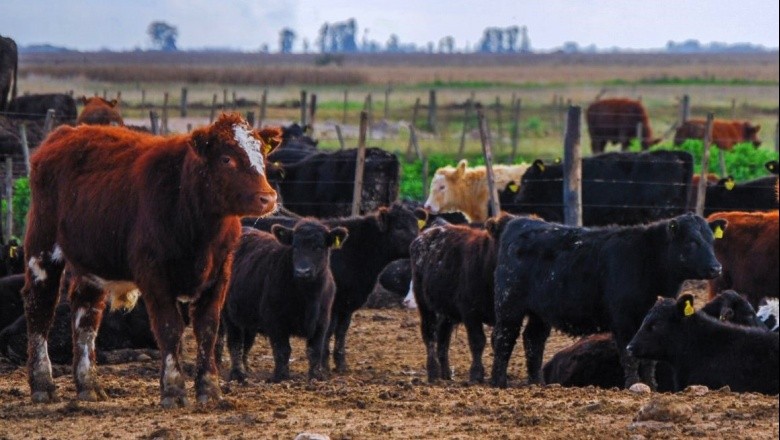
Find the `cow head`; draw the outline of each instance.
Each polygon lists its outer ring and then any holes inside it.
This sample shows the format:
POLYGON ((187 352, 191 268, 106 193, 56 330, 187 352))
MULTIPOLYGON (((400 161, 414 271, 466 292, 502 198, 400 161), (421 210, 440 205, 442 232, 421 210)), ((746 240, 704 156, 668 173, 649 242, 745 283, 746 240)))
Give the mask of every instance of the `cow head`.
POLYGON ((727 222, 721 218, 708 223, 702 217, 689 213, 659 223, 665 230, 663 247, 666 253, 664 265, 673 276, 681 282, 687 279, 712 279, 720 275, 722 267, 714 255, 713 242, 716 236, 721 237, 726 228, 727 222))
POLYGON ((465 184, 463 180, 469 162, 463 158, 455 168, 449 167, 445 167, 437 170, 431 182, 430 187, 429 196, 424 205, 424 207, 432 213, 446 212, 457 206, 457 198, 461 192, 458 187, 465 184))
POLYGON ((653 307, 649 310, 637 332, 626 348, 629 355, 639 358, 670 361, 674 352, 674 345, 682 335, 684 323, 695 314, 693 295, 683 294, 676 300, 669 298, 659 298, 653 307))
POLYGON ((194 130, 191 135, 190 145, 197 156, 201 169, 196 173, 198 178, 202 180, 203 191, 212 192, 208 200, 213 204, 209 208, 223 215, 234 215, 239 216, 254 215, 259 216, 271 213, 276 207, 277 194, 271 187, 266 177, 265 158, 277 142, 279 135, 278 130, 255 132, 238 114, 223 114, 212 125, 194 130))
POLYGON ((727 290, 717 295, 704 306, 700 309, 708 315, 723 321, 731 322, 740 325, 754 327, 762 327, 763 323, 759 321, 754 309, 746 299, 733 290, 727 290))
POLYGON ((427 219, 427 212, 423 209, 418 208, 413 210, 396 202, 388 208, 382 207, 373 214, 382 238, 382 243, 377 243, 377 246, 381 246, 389 250, 393 259, 404 258, 409 258, 409 246, 424 225, 427 219))
POLYGON ((748 122, 744 122, 743 127, 743 137, 744 141, 751 142, 757 149, 761 144, 761 140, 757 138, 757 134, 762 126, 758 125, 753 125, 748 122))
POLYGON ((329 266, 330 249, 339 249, 348 236, 347 228, 337 227, 330 230, 324 225, 315 219, 302 219, 292 229, 279 224, 273 225, 271 231, 279 242, 292 247, 293 278, 302 281, 311 281, 319 277, 329 266))
POLYGON ((118 107, 119 102, 117 99, 107 100, 101 97, 96 96, 90 97, 82 96, 80 100, 84 106, 77 119, 77 124, 102 125, 110 125, 123 126, 124 122, 118 107))

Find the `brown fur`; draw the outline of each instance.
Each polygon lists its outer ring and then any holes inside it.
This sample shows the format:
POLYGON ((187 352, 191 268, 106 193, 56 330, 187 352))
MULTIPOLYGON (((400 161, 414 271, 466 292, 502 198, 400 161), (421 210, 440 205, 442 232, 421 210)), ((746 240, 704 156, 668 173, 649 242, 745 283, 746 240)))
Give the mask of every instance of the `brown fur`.
POLYGON ((94 361, 94 340, 105 303, 106 289, 120 295, 135 286, 142 292, 161 353, 161 394, 164 407, 186 403, 183 376, 177 359, 184 323, 176 301, 190 301, 190 315, 198 345, 196 391, 199 401, 220 398, 214 352, 215 337, 229 279, 232 250, 240 234, 240 215, 263 215, 274 209, 276 196, 263 174, 251 166, 250 157, 238 141, 237 129, 258 142, 245 148, 256 150, 262 145, 257 133, 250 134, 248 125, 237 115, 223 115, 212 125, 187 134, 167 138, 135 132, 121 127, 89 126, 61 127, 50 135, 33 156, 30 182, 32 198, 24 251, 29 259, 24 292, 28 332, 28 369, 33 401, 44 402, 55 399, 45 342, 56 303, 59 279, 64 266, 73 276, 69 289, 73 312, 74 374, 79 400, 103 400, 106 396, 98 382, 94 361))
POLYGON ((642 123, 642 149, 646 150, 651 146, 660 142, 661 138, 653 138, 652 131, 645 108, 640 101, 620 98, 613 98, 596 101, 589 105, 586 111, 586 117, 591 143, 592 152, 596 154, 603 153, 607 144, 611 142, 620 144, 622 151, 627 151, 630 144, 631 139, 636 138, 638 124, 642 123))
MULTIPOLYGON (((753 126, 748 121, 724 120, 717 119, 713 121, 712 134, 712 142, 719 148, 725 150, 732 150, 735 144, 743 142, 752 142, 756 147, 760 146, 761 142, 757 137, 757 133, 760 129, 760 125, 753 126)), ((706 121, 701 119, 692 119, 687 121, 675 131, 674 145, 679 145, 687 139, 703 139, 706 125, 706 121)))

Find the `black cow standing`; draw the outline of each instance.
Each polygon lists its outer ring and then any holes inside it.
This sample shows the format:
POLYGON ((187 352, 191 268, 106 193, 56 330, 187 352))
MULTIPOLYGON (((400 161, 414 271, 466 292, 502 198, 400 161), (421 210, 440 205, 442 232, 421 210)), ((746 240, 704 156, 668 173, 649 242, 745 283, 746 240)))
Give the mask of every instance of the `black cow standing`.
MULTIPOLYGON (((271 168, 268 172, 269 180, 278 189, 285 208, 301 216, 311 216, 323 218, 351 215, 352 200, 357 154, 356 148, 331 152, 315 152, 296 162, 271 168)), ((377 148, 366 148, 360 212, 370 212, 393 203, 398 198, 400 165, 396 155, 377 148)))
MULTIPOLYGON (((681 151, 655 151, 640 153, 608 153, 586 158, 582 162, 582 211, 583 224, 587 226, 624 225, 640 224, 668 218, 685 213, 689 205, 693 167, 693 159, 689 153, 681 151)), ((546 164, 537 159, 522 177, 519 189, 511 203, 504 194, 502 209, 519 214, 536 214, 548 221, 563 222, 563 164, 546 164)))
MULTIPOLYGON (((716 184, 706 186, 704 217, 716 212, 741 211, 765 211, 778 209, 776 190, 777 176, 767 176, 736 184, 732 178, 722 178, 716 184)), ((773 163, 768 161, 767 165, 773 163)))
POLYGON ((712 227, 725 227, 725 221, 716 221, 710 224, 698 216, 687 214, 675 218, 641 226, 594 228, 577 228, 530 219, 516 219, 509 223, 502 235, 495 274, 495 303, 496 323, 493 336, 494 359, 491 383, 496 386, 507 387, 506 369, 524 318, 529 318, 522 335, 529 383, 541 383, 540 371, 545 344, 552 327, 574 336, 612 331, 620 348, 626 387, 639 381, 639 375, 653 385, 653 364, 642 365, 626 354, 624 348, 638 328, 657 296, 675 297, 686 279, 712 279, 723 269, 714 256, 712 227))
POLYGON ((330 269, 330 249, 340 247, 347 238, 347 229, 340 227, 330 229, 314 219, 302 219, 291 229, 281 225, 274 225, 271 233, 244 227, 240 242, 235 252, 227 302, 222 315, 231 361, 230 380, 246 381, 247 358, 257 333, 265 334, 270 340, 275 366, 271 381, 278 382, 289 378, 290 336, 305 337, 310 379, 324 379, 327 371, 323 369, 325 343, 336 286, 330 269))
POLYGON ((13 99, 9 103, 8 109, 12 117, 24 119, 44 119, 49 109, 54 110, 55 126, 64 123, 74 125, 78 115, 76 103, 73 97, 67 94, 55 93, 50 94, 35 94, 20 96, 13 99))
POLYGON ((0 278, 0 330, 14 322, 18 317, 22 315, 24 311, 23 306, 23 300, 21 294, 21 289, 24 285, 24 274, 14 274, 0 278))
POLYGON ((305 128, 296 123, 282 128, 282 142, 273 152, 269 154, 268 161, 280 165, 285 166, 299 161, 317 151, 317 144, 318 142, 305 134, 305 128))
POLYGON ((415 239, 410 246, 410 258, 412 265, 412 279, 414 294, 421 320, 421 334, 426 348, 428 380, 432 382, 440 378, 447 380, 451 379, 448 355, 451 335, 455 324, 463 322, 466 328, 472 359, 469 375, 469 382, 484 382, 484 368, 481 360, 486 340, 482 324, 493 325, 495 320, 493 301, 493 273, 495 269, 498 241, 502 229, 514 216, 505 215, 498 218, 489 218, 482 230, 460 225, 452 225, 428 229, 415 239))
MULTIPOLYGON (((396 259, 409 257, 409 246, 419 231, 418 220, 425 220, 428 214, 422 209, 412 210, 399 204, 394 204, 388 208, 380 208, 376 212, 363 216, 325 219, 321 222, 330 228, 344 227, 349 231, 350 239, 339 249, 333 251, 331 255, 331 269, 337 288, 332 310, 330 326, 328 330, 328 340, 335 335, 333 356, 337 373, 347 371, 346 354, 346 335, 350 325, 353 313, 363 305, 372 291, 378 275, 387 264, 396 259)), ((296 223, 295 219, 280 217, 244 218, 242 224, 269 232, 274 224, 281 224, 290 228, 296 223)), ((329 348, 326 342, 325 353, 329 355, 329 348)))
POLYGON ((778 394, 780 378, 778 374, 780 354, 780 341, 777 334, 761 328, 749 328, 722 322, 704 313, 694 311, 692 294, 683 294, 677 300, 665 298, 659 299, 646 316, 639 330, 627 346, 627 350, 631 355, 639 358, 665 361, 671 364, 680 388, 695 384, 716 388, 728 386, 735 392, 759 392, 772 395, 778 394))

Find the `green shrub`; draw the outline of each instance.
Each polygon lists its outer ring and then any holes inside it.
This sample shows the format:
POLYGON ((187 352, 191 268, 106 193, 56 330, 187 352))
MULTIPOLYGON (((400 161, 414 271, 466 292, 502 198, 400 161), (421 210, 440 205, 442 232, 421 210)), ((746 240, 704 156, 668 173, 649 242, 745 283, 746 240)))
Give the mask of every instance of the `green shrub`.
MULTIPOLYGON (((13 219, 14 225, 12 237, 7 237, 7 239, 23 237, 26 230, 26 218, 30 203, 30 191, 28 178, 19 178, 14 181, 13 206, 13 219)), ((4 198, 0 206, 3 223, 5 222, 7 211, 7 202, 4 198)))
MULTIPOLYGON (((724 152, 727 175, 732 175, 737 182, 749 180, 765 176, 769 174, 765 167, 766 162, 778 159, 778 153, 762 148, 756 148, 749 142, 736 144, 731 151, 724 152)), ((703 153, 703 142, 699 140, 687 140, 677 148, 666 145, 658 146, 653 149, 679 149, 691 153, 694 159, 694 173, 701 173, 701 161, 703 153)), ((720 174, 720 168, 718 155, 720 150, 713 146, 710 150, 709 172, 720 174)))

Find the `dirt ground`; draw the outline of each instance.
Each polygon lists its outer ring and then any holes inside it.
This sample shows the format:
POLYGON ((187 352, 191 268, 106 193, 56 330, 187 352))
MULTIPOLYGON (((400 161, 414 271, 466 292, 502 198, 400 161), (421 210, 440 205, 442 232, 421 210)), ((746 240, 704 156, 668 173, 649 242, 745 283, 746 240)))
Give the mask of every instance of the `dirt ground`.
MULTIPOLYGON (((637 394, 624 390, 527 386, 519 341, 510 366, 510 389, 498 390, 485 385, 469 386, 465 383, 469 362, 465 330, 461 326, 453 337, 451 357, 455 380, 429 386, 424 377, 425 352, 420 338, 417 311, 396 309, 366 310, 356 312, 348 341, 348 358, 352 371, 324 382, 308 383, 302 340, 293 341, 292 381, 280 384, 267 384, 273 362, 269 345, 260 339, 250 355, 250 380, 248 386, 224 385, 224 402, 165 411, 158 406, 158 360, 148 360, 98 367, 110 400, 96 403, 77 402, 68 366, 54 366, 60 403, 33 406, 30 400, 24 369, 0 360, 0 439, 43 439, 120 438, 141 439, 254 438, 292 439, 301 432, 323 433, 332 439, 407 438, 481 439, 486 438, 713 438, 778 439, 778 397, 714 390, 704 393, 692 390, 675 394, 637 394)), ((572 338, 554 332, 547 345, 546 358, 573 342, 572 338)), ((486 367, 490 372, 492 353, 488 347, 485 354, 486 367)), ((194 354, 193 336, 188 332, 187 349, 194 354)), ((189 377, 190 401, 194 401, 193 379, 189 377)), ((696 293, 703 296, 700 284, 696 293)))

